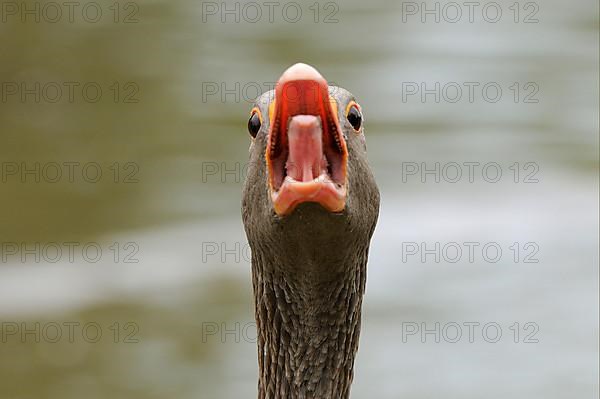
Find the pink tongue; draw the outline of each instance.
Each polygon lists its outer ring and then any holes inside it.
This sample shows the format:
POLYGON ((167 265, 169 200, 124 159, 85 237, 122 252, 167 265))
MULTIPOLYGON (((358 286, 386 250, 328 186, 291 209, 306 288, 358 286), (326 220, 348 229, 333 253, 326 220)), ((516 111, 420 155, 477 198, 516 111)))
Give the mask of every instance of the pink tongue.
POLYGON ((319 118, 313 115, 297 115, 291 118, 288 128, 288 144, 289 150, 288 159, 286 163, 286 168, 288 176, 299 182, 304 182, 311 181, 319 176, 322 168, 323 159, 322 142, 322 130, 319 118))

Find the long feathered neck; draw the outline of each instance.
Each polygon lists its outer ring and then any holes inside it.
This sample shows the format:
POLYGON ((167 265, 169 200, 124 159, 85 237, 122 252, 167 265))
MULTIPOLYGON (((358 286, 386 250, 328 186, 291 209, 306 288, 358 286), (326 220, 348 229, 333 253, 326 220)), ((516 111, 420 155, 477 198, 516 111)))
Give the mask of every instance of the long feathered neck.
POLYGON ((365 287, 368 243, 366 247, 357 246, 346 248, 343 254, 294 246, 286 248, 289 256, 278 258, 273 254, 273 248, 265 248, 260 245, 253 245, 252 270, 258 333, 259 382, 259 399, 330 398, 348 398, 353 377, 353 366, 359 340, 362 299, 365 287))

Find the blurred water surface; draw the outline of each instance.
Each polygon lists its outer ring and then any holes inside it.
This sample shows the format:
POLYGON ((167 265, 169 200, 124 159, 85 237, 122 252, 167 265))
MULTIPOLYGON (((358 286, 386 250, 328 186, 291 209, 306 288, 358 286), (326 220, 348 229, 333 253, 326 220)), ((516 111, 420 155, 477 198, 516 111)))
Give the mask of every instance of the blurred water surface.
MULTIPOLYGON (((408 398, 531 398, 598 397, 598 2, 538 2, 537 23, 514 23, 509 8, 514 2, 499 2, 506 16, 496 24, 483 20, 433 23, 403 13, 403 2, 336 2, 335 23, 315 23, 308 4, 301 3, 306 16, 294 24, 276 15, 274 22, 221 22, 219 16, 206 16, 203 2, 155 0, 136 3, 135 24, 114 23, 110 18, 97 22, 22 23, 18 18, 0 23, 0 74, 2 82, 97 82, 106 89, 101 101, 22 101, 13 96, 0 103, 0 156, 3 163, 98 162, 106 173, 111 165, 136 164, 135 183, 115 183, 112 175, 95 183, 62 179, 57 183, 6 178, 0 184, 0 243, 97 242, 105 251, 114 243, 135 243, 137 263, 114 262, 110 251, 96 263, 78 261, 38 262, 9 255, 0 265, 0 320, 4 323, 99 323, 104 336, 97 342, 35 342, 35 332, 24 339, 3 333, 0 349, 0 398, 254 398, 257 372, 250 271, 240 217, 241 176, 206 175, 206 164, 244 169, 249 141, 245 126, 255 86, 267 88, 289 64, 300 61, 315 65, 327 79, 354 92, 365 111, 369 156, 382 193, 382 209, 371 252, 361 343, 352 397, 408 398), (496 242, 506 251, 496 264, 477 257, 474 262, 421 261, 420 256, 402 257, 402 243, 496 242), (408 162, 428 165, 471 162, 500 164, 505 175, 497 184, 478 178, 454 183, 401 175, 408 162), (435 342, 434 335, 403 337, 403 322, 434 327, 435 323, 498 322, 504 336, 495 344, 483 339, 435 342), (425 83, 429 88, 451 82, 497 83, 504 90, 499 102, 484 101, 479 90, 474 101, 435 101, 432 96, 402 98, 407 83, 425 83), (515 242, 537 244, 536 263, 515 262, 509 248, 515 242), (511 165, 537 164, 536 183, 514 183, 511 165), (138 102, 114 101, 108 86, 134 83, 138 102), (525 323, 535 323, 537 343, 514 342, 512 326, 517 322, 522 335, 525 323), (209 94, 206 88, 237 86, 248 91, 234 95, 209 94), (234 250, 233 254, 207 256, 206 243, 234 250), (527 83, 535 83, 537 103, 523 103, 527 83), (509 87, 518 81, 521 91, 516 103, 509 87), (206 328, 215 326, 228 331, 208 335, 206 328)), ((112 3, 98 2, 106 12, 112 3)))

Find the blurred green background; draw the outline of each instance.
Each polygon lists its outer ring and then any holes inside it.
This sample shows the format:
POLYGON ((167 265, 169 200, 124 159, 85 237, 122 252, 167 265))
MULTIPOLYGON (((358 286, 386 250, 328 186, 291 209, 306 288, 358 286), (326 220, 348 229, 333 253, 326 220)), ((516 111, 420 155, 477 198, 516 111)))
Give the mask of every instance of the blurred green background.
POLYGON ((372 246, 361 342, 352 397, 469 398, 590 398, 598 396, 598 1, 518 2, 519 16, 515 23, 514 0, 497 2, 503 13, 498 23, 487 22, 478 6, 471 23, 466 6, 458 23, 445 2, 439 2, 440 22, 420 8, 434 9, 436 2, 296 2, 304 14, 293 24, 294 11, 282 14, 286 1, 276 7, 271 22, 264 2, 257 3, 264 13, 256 23, 247 2, 238 3, 240 18, 222 13, 236 3, 150 0, 137 2, 97 1, 84 17, 85 2, 77 3, 71 22, 64 6, 59 19, 47 2, 1 2, 0 22, 0 158, 3 174, 0 183, 0 241, 4 253, 0 265, 0 398, 255 398, 257 369, 252 329, 253 312, 250 273, 240 215, 241 182, 249 141, 245 126, 257 85, 266 90, 288 66, 298 61, 315 65, 328 80, 354 92, 365 113, 369 156, 382 193, 382 211, 372 246), (421 262, 418 256, 402 261, 402 243, 468 242, 498 242, 506 252, 499 262, 421 262), (502 326, 504 337, 494 345, 480 338, 456 343, 402 339, 402 322, 428 323, 495 322, 502 326), (500 164, 505 177, 495 185, 480 178, 454 183, 401 175, 405 163, 479 162, 500 164), (435 83, 494 82, 504 90, 498 102, 485 101, 477 88, 474 100, 449 101, 405 95, 408 82, 433 88, 435 83), (67 242, 98 243, 104 253, 96 264, 78 257, 51 262, 11 253, 12 244, 31 247, 67 242), (68 322, 97 323, 104 333, 96 344, 77 336, 54 343, 9 329, 68 322), (104 175, 98 182, 86 182, 77 166, 72 183, 64 176, 56 183, 22 174, 21 167, 54 162, 96 163, 104 175), (514 262, 509 247, 513 242, 537 244, 539 263, 514 262), (513 343, 511 324, 537 323, 539 343, 513 343), (514 183, 510 165, 536 163, 538 184, 514 183), (90 83, 103 91, 97 102, 87 100, 81 88, 90 83), (52 81, 64 90, 57 102, 48 101, 52 93, 52 81), (69 101, 65 82, 77 82, 73 101, 69 101), (533 103, 525 102, 529 82, 537 89, 533 103), (511 87, 516 81, 521 91, 516 102, 511 87), (39 82, 40 101, 21 87, 34 91, 39 82), (103 12, 98 22, 90 22, 97 8, 103 12), (241 173, 220 175, 237 167, 241 173), (40 15, 22 14, 25 7, 40 15), (130 331, 136 340, 123 342, 130 331))

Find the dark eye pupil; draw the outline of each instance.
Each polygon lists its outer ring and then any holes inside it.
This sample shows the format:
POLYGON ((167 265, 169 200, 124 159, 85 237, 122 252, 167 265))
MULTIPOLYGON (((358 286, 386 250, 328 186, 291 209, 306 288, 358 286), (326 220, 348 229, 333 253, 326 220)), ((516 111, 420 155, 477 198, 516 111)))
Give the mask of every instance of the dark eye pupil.
POLYGON ((260 118, 259 117, 257 112, 253 113, 248 122, 248 130, 250 134, 253 138, 255 138, 259 131, 261 126, 260 118))
POLYGON ((348 120, 355 130, 359 130, 361 126, 362 122, 362 117, 359 111, 356 107, 352 106, 349 111, 347 117, 348 120))

